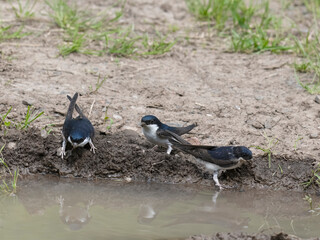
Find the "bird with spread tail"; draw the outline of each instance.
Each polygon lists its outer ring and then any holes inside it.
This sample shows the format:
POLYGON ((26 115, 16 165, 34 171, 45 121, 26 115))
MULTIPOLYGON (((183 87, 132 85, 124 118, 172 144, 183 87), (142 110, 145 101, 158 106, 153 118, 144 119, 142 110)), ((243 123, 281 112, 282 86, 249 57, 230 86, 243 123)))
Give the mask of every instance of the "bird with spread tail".
POLYGON ((78 97, 78 93, 75 93, 73 97, 67 96, 70 101, 70 104, 67 113, 66 118, 63 125, 62 134, 63 139, 61 155, 62 159, 66 154, 66 148, 68 141, 72 145, 73 149, 79 147, 83 147, 87 144, 90 144, 91 150, 94 154, 96 149, 92 141, 94 134, 94 128, 89 120, 83 113, 80 108, 76 103, 78 97), (75 108, 79 115, 79 116, 75 118, 72 117, 75 108))
POLYGON ((152 115, 147 115, 143 117, 142 117, 140 125, 142 129, 144 135, 150 142, 160 146, 164 146, 167 147, 167 154, 170 154, 172 150, 172 144, 169 140, 168 136, 165 131, 169 131, 179 136, 180 136, 191 131, 193 128, 197 126, 197 123, 184 127, 172 127, 167 125, 163 123, 156 117, 152 115))

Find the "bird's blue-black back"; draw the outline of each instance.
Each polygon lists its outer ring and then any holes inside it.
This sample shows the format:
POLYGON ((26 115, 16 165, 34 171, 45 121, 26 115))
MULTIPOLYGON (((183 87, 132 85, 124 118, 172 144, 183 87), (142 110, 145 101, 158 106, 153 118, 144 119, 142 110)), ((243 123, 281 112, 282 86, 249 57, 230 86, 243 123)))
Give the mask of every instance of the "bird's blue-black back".
POLYGON ((168 130, 180 136, 190 131, 195 127, 197 126, 197 124, 193 124, 185 127, 172 127, 165 124, 161 122, 158 118, 153 115, 145 115, 141 120, 141 122, 148 124, 146 125, 155 124, 162 130, 168 130))
POLYGON ((168 130, 180 136, 191 131, 193 128, 197 126, 198 125, 194 124, 184 127, 172 127, 165 124, 162 124, 161 128, 165 130, 168 130))
POLYGON ((229 160, 241 158, 248 160, 252 158, 252 153, 248 148, 241 146, 227 146, 223 147, 215 147, 211 149, 208 149, 208 152, 212 158, 222 160, 229 160))
POLYGON ((74 119, 66 119, 63 128, 63 132, 65 137, 68 138, 69 135, 73 141, 77 142, 83 140, 88 137, 93 138, 94 134, 94 129, 91 123, 87 118, 82 118, 78 117, 74 119))

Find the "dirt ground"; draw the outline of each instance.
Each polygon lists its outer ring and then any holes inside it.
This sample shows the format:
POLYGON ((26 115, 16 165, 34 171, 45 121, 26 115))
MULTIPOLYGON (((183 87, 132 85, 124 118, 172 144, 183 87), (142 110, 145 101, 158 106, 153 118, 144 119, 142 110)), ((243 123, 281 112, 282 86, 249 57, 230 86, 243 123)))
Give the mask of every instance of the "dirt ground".
MULTIPOLYGON (((192 157, 175 151, 169 157, 162 148, 156 150, 144 138, 138 124, 144 115, 153 114, 165 123, 177 125, 184 125, 197 122, 198 126, 186 137, 190 140, 203 144, 218 145, 269 146, 264 134, 279 141, 273 148, 271 167, 268 167, 268 160, 262 151, 251 148, 255 157, 241 168, 223 173, 220 179, 223 184, 240 188, 248 187, 304 191, 301 183, 310 179, 314 166, 319 162, 320 150, 319 138, 320 126, 320 105, 314 101, 315 96, 309 94, 298 85, 291 64, 296 60, 293 54, 274 55, 269 53, 253 54, 227 53, 227 45, 215 35, 209 38, 202 30, 206 28, 195 20, 188 11, 184 1, 150 1, 138 0, 127 2, 121 24, 135 24, 135 29, 142 32, 165 31, 171 26, 179 26, 175 37, 189 33, 189 43, 181 42, 175 45, 169 53, 159 56, 135 59, 114 57, 109 55, 100 57, 78 54, 72 54, 66 57, 59 56, 57 45, 62 43, 61 31, 52 22, 47 15, 48 7, 40 1, 36 6, 37 13, 34 19, 27 23, 24 29, 36 33, 19 40, 13 40, 0 43, 1 56, 0 61, 0 113, 4 114, 10 106, 14 107, 8 118, 16 121, 24 117, 28 103, 46 115, 35 122, 32 129, 25 132, 12 129, 0 141, 7 144, 2 154, 11 168, 19 167, 21 174, 53 174, 66 177, 105 178, 115 178, 176 183, 196 183, 214 186, 211 174, 192 162, 192 157), (86 149, 78 149, 66 161, 57 156, 57 151, 61 144, 61 128, 69 102, 65 95, 80 92, 78 103, 91 120, 96 130, 95 144, 98 150, 95 155, 86 149), (106 81, 97 92, 90 92, 100 76, 108 76, 106 81), (41 136, 41 129, 49 124, 56 124, 49 136, 41 136), (114 121, 110 129, 104 121, 105 111, 114 121)), ((18 24, 8 2, 1 1, 0 8, 2 22, 18 24)), ((79 5, 95 10, 108 6, 112 1, 93 0, 89 1, 77 1, 79 5)), ((271 8, 278 9, 277 1, 272 1, 271 8)), ((306 190, 313 193, 317 190, 311 187, 306 190)), ((296 10, 290 10, 294 16, 296 10)))
MULTIPOLYGON (((234 233, 218 233, 212 236, 192 236, 185 240, 231 240, 235 239, 246 240, 256 239, 263 240, 299 240, 300 238, 290 235, 283 233, 272 234, 272 235, 260 233, 256 234, 235 233, 234 233)), ((320 239, 318 238, 314 238, 314 240, 320 239)))

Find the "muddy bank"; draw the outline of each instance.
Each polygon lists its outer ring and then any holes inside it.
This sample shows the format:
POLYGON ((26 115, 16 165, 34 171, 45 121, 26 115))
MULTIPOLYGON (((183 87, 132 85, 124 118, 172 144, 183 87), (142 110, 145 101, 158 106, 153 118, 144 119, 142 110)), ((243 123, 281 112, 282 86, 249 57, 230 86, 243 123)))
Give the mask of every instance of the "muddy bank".
MULTIPOLYGON (((152 149, 153 145, 149 143, 135 131, 129 130, 120 131, 116 133, 105 134, 97 133, 93 143, 97 148, 96 155, 84 148, 74 150, 71 156, 62 160, 57 154, 62 142, 60 134, 51 134, 45 138, 41 137, 40 130, 32 129, 25 132, 12 129, 1 141, 7 143, 3 153, 6 162, 12 169, 19 168, 21 175, 38 174, 52 174, 64 177, 76 177, 92 179, 96 178, 113 179, 130 179, 137 181, 172 183, 195 183, 213 187, 212 174, 193 162, 193 157, 179 152, 175 150, 170 156, 166 154, 165 149, 152 149)), ((223 172, 220 178, 222 184, 232 187, 240 188, 268 188, 274 190, 282 189, 298 191, 304 191, 302 183, 309 180, 312 172, 314 159, 297 155, 292 157, 276 155, 272 157, 271 167, 269 169, 267 157, 262 155, 255 155, 253 160, 249 161, 240 168, 223 172)), ((313 192, 312 186, 306 191, 313 192)))
MULTIPOLYGON (((261 233, 252 234, 242 233, 218 233, 212 236, 192 236, 185 240, 231 240, 235 239, 246 240, 253 240, 257 239, 262 240, 300 240, 301 238, 291 235, 284 233, 267 234, 261 233)), ((310 240, 312 239, 316 240, 320 238, 309 238, 310 240)))

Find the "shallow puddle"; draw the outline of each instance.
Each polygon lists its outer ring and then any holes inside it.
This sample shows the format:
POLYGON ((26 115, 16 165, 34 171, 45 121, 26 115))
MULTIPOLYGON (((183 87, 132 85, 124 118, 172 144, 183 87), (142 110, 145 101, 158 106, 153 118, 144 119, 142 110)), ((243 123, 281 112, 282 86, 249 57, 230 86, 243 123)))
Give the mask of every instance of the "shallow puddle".
POLYGON ((276 192, 251 190, 241 191, 236 190, 217 192, 211 189, 193 186, 147 183, 97 182, 50 178, 39 178, 32 180, 20 180, 18 197, 2 197, 0 203, 0 229, 1 239, 9 240, 18 239, 30 240, 39 239, 96 239, 181 239, 196 234, 212 234, 218 232, 277 232, 281 231, 301 237, 315 237, 320 235, 319 225, 320 215, 308 213, 308 204, 303 200, 304 194, 289 192, 276 192))

